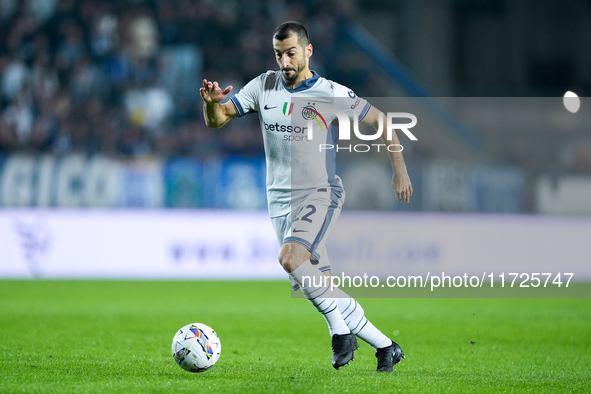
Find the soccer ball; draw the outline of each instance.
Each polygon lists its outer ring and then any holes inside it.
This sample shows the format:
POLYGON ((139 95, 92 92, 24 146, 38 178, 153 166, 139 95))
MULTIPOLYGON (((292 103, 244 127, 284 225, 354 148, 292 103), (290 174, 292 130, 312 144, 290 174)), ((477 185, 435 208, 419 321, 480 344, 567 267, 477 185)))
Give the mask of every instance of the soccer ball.
POLYGON ((173 339, 171 348, 173 357, 180 367, 191 372, 202 372, 206 371, 215 365, 220 356, 221 350, 221 342, 216 332, 208 326, 200 323, 194 323, 182 327, 175 335, 173 339))

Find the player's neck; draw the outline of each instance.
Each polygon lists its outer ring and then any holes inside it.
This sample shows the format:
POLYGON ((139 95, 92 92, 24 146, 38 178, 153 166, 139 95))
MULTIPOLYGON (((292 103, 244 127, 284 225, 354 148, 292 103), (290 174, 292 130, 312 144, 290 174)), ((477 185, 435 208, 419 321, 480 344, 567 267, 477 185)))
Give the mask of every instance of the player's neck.
POLYGON ((300 75, 298 79, 292 82, 284 80, 285 84, 291 89, 295 89, 302 82, 307 79, 313 78, 314 76, 313 72, 308 68, 306 68, 300 75))

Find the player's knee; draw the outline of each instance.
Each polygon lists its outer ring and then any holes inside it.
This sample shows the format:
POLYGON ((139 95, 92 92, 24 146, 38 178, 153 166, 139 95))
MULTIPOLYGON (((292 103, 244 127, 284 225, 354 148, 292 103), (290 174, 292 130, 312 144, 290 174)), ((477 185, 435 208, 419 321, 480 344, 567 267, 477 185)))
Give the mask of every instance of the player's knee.
POLYGON ((284 270, 288 273, 292 272, 293 271, 291 255, 291 249, 289 244, 284 244, 281 249, 278 256, 279 263, 281 264, 284 270))

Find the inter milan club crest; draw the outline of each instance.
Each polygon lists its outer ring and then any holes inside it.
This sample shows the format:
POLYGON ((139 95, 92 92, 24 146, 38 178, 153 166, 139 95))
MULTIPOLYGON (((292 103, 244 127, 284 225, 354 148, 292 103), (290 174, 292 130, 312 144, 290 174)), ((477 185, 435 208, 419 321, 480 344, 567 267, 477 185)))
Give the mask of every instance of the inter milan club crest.
POLYGON ((314 106, 317 104, 312 102, 308 102, 308 105, 303 108, 302 113, 303 118, 307 120, 315 120, 322 130, 322 126, 324 125, 324 129, 328 131, 328 127, 325 120, 322 115, 318 112, 314 106))
POLYGON ((283 108, 283 114, 286 116, 290 116, 292 112, 294 105, 293 103, 285 102, 283 108))

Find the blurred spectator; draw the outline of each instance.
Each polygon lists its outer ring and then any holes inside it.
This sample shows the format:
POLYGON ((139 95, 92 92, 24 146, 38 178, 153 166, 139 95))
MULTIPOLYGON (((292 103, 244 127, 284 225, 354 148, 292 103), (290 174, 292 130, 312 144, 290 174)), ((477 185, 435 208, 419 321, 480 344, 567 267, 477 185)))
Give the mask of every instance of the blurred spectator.
POLYGON ((102 7, 97 13, 92 23, 90 37, 90 46, 93 56, 98 59, 105 57, 111 53, 118 43, 117 28, 118 30, 118 20, 117 16, 111 13, 106 3, 101 3, 102 7))
POLYGON ((9 101, 16 99, 18 93, 28 81, 30 77, 30 71, 23 59, 18 53, 8 58, 8 62, 4 61, 1 63, 7 63, 2 70, 2 92, 5 99, 9 101))
POLYGON ((58 128, 58 122, 53 109, 52 99, 43 99, 39 104, 38 115, 32 130, 30 140, 30 146, 35 151, 43 153, 47 153, 51 151, 51 147, 55 139, 58 128))
POLYGON ((13 127, 13 129, 16 133, 16 137, 19 145, 26 145, 29 141, 30 136, 34 121, 34 117, 31 100, 25 89, 22 89, 18 94, 16 100, 9 106, 5 110, 3 115, 7 124, 13 127))
POLYGON ((62 38, 57 50, 56 59, 56 64, 60 72, 64 74, 63 81, 68 81, 69 74, 82 56, 86 55, 86 48, 83 39, 83 33, 82 28, 72 21, 67 21, 62 24, 61 28, 62 38))
POLYGON ((157 135, 164 122, 172 115, 174 109, 173 100, 168 92, 153 81, 150 86, 142 87, 136 84, 129 88, 125 94, 124 102, 131 121, 133 125, 146 128, 153 135, 157 135))
POLYGON ((50 54, 47 52, 40 52, 35 58, 31 73, 31 81, 33 93, 38 100, 42 100, 52 98, 56 94, 60 87, 58 76, 56 70, 50 66, 50 54))
POLYGON ((38 20, 43 21, 51 17, 55 11, 58 4, 59 0, 28 0, 28 10, 31 14, 34 17, 38 20))
POLYGON ((90 57, 87 55, 83 55, 77 62, 72 72, 72 76, 70 93, 74 100, 82 100, 94 96, 105 97, 105 85, 101 73, 97 66, 90 61, 90 57))
POLYGON ((160 27, 159 31, 159 35, 161 39, 161 43, 164 45, 169 45, 178 43, 180 38, 180 27, 176 15, 176 11, 174 7, 175 2, 159 2, 157 13, 160 27))
POLYGON ((140 61, 153 58, 159 46, 158 37, 158 31, 156 23, 152 18, 147 11, 142 11, 136 16, 132 18, 127 29, 129 54, 133 60, 140 61))

